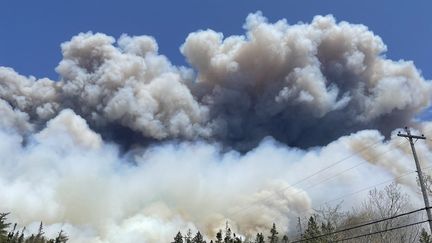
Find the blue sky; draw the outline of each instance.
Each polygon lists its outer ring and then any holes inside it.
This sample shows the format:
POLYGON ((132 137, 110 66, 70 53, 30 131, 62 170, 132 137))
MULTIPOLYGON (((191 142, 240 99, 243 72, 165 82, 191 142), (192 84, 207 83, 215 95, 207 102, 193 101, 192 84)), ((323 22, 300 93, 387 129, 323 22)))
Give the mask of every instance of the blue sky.
POLYGON ((61 58, 60 44, 80 32, 102 32, 118 38, 123 32, 132 35, 153 35, 158 42, 160 53, 166 55, 175 64, 187 65, 178 49, 189 33, 197 30, 210 28, 228 35, 243 33, 242 25, 247 14, 260 10, 271 22, 284 18, 293 25, 299 21, 308 22, 316 15, 333 14, 337 19, 366 25, 374 32, 383 38, 388 47, 387 58, 413 60, 426 79, 432 79, 432 66, 430 60, 432 56, 432 26, 432 1, 358 1, 336 0, 332 1, 290 0, 277 0, 273 1, 255 0, 233 1, 187 0, 183 1, 169 0, 148 1, 130 0, 117 1, 97 0, 85 0, 63 1, 58 0, 32 1, 15 0, 0 2, 0 66, 12 67, 21 74, 58 79, 54 69, 61 58))

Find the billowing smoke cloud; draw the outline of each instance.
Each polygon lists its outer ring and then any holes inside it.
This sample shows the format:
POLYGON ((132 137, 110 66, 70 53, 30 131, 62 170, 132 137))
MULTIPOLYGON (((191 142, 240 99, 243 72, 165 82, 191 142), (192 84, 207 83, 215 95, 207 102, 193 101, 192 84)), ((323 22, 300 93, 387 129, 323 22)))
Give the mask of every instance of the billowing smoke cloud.
MULTIPOLYGON (((271 24, 259 13, 249 15, 244 26, 246 35, 226 37, 210 29, 189 34, 181 49, 192 68, 173 66, 167 58, 159 54, 156 40, 147 36, 132 37, 124 35, 117 40, 103 34, 82 33, 62 44, 63 59, 56 69, 61 78, 57 81, 22 76, 10 68, 0 67, 0 196, 0 211, 11 211, 19 224, 36 227, 40 219, 48 225, 47 233, 54 233, 62 228, 68 232, 73 242, 168 242, 178 230, 199 230, 211 236, 229 220, 235 231, 247 235, 266 229, 274 222, 293 232, 296 217, 308 213, 320 203, 368 185, 395 178, 409 192, 417 196, 414 177, 400 177, 413 170, 409 146, 391 132, 395 129, 413 122, 413 117, 430 104, 432 84, 423 78, 412 62, 387 60, 384 55, 386 48, 381 39, 364 26, 335 21, 331 16, 317 16, 308 24, 287 25, 285 19, 271 24), (309 174, 350 155, 346 161, 301 184, 295 183, 309 174), (357 168, 336 176, 337 172, 360 164, 357 168), (333 177, 324 183, 319 180, 333 177)), ((418 144, 419 156, 424 163, 432 158, 432 143, 418 144)), ((432 123, 417 122, 417 129, 432 132, 432 123)), ((361 196, 346 199, 348 205, 360 200, 361 196)))
POLYGON ((191 33, 181 48, 182 52, 196 71, 196 79, 192 70, 171 65, 165 57, 158 54, 156 41, 149 36, 131 37, 124 35, 116 42, 113 38, 102 34, 80 34, 62 45, 63 59, 56 69, 62 78, 59 82, 22 77, 9 68, 0 68, 0 98, 11 106, 2 102, 2 109, 14 110, 13 119, 21 118, 14 127, 21 131, 27 131, 35 124, 41 126, 65 108, 70 108, 88 121, 93 128, 103 133, 111 125, 117 125, 141 134, 143 138, 160 140, 176 138, 185 139, 200 138, 214 140, 246 150, 252 148, 264 137, 269 135, 287 144, 305 147, 325 144, 340 136, 366 128, 377 128, 387 135, 395 128, 406 125, 416 113, 429 105, 432 89, 430 83, 425 81, 411 62, 387 60, 384 55, 386 48, 381 39, 362 25, 355 25, 344 22, 338 23, 330 16, 318 16, 309 24, 288 25, 284 20, 271 24, 258 12, 247 17, 245 25, 246 35, 223 38, 222 34, 210 30, 191 33))

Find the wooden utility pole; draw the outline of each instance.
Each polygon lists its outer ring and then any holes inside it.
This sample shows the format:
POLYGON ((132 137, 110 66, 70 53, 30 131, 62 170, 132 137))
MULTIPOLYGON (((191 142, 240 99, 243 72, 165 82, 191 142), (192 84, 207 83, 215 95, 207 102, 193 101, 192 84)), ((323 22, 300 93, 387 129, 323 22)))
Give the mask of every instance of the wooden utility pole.
POLYGON ((424 201, 425 207, 427 213, 428 221, 431 233, 432 233, 432 215, 426 188, 425 185, 423 175, 421 168, 416 152, 413 139, 417 139, 415 140, 422 139, 426 139, 426 138, 423 134, 420 136, 412 135, 408 127, 405 127, 406 134, 402 134, 399 130, 398 135, 398 136, 407 138, 409 140, 414 159, 416 166, 417 171, 420 185, 424 201))

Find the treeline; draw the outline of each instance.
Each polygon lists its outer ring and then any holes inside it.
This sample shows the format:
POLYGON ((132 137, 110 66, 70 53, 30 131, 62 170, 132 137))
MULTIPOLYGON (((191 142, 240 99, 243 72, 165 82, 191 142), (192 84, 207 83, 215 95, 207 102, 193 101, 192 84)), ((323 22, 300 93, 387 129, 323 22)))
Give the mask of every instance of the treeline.
MULTIPOLYGON (((315 214, 304 218, 298 218, 298 224, 291 224, 289 229, 278 229, 274 223, 268 232, 258 232, 251 236, 246 236, 234 233, 227 223, 225 230, 220 230, 213 236, 205 236, 200 232, 192 233, 190 230, 186 232, 178 232, 170 243, 291 243, 298 242, 313 243, 343 242, 399 243, 432 243, 432 238, 424 228, 426 224, 417 224, 425 221, 425 209, 415 209, 411 204, 408 195, 402 193, 400 187, 394 183, 381 190, 370 190, 367 198, 360 205, 348 211, 341 210, 341 204, 332 207, 328 206, 315 210, 315 214)), ((19 230, 16 224, 7 223, 7 213, 0 213, 0 243, 63 243, 68 241, 68 237, 61 230, 55 238, 46 237, 43 230, 42 222, 37 233, 27 235, 25 228, 19 230)), ((428 183, 428 188, 431 193, 432 183, 428 183)))
MULTIPOLYGON (((232 233, 231 229, 227 226, 224 234, 221 229, 215 236, 215 241, 211 240, 210 239, 210 243, 238 243, 249 242, 266 243, 264 242, 275 243, 277 242, 286 243, 290 242, 287 235, 283 235, 280 241, 279 240, 278 232, 274 223, 269 233, 269 236, 265 237, 263 233, 257 233, 254 241, 245 241, 234 233, 232 233), (267 242, 266 240, 267 237, 267 242)), ((202 234, 198 231, 193 238, 191 231, 187 231, 189 232, 184 236, 179 231, 174 238, 174 241, 171 243, 208 243, 203 238, 202 234)))
POLYGON ((410 203, 408 195, 402 193, 398 185, 394 183, 387 186, 382 190, 375 189, 370 191, 366 200, 359 206, 348 211, 341 211, 341 204, 333 207, 328 206, 315 210, 315 214, 306 218, 298 218, 298 223, 290 226, 295 226, 294 229, 287 229, 280 234, 274 223, 268 232, 260 232, 252 236, 243 236, 235 235, 227 225, 224 231, 219 230, 213 239, 205 239, 200 231, 193 234, 189 231, 183 234, 179 231, 174 237, 172 243, 285 243, 294 242, 315 243, 343 242, 401 243, 432 243, 431 237, 423 227, 427 224, 414 224, 425 220, 425 210, 420 210, 416 211, 410 203), (357 227, 364 224, 368 224, 363 227, 357 227), (358 236, 358 238, 352 238, 358 236))
POLYGON ((60 231, 56 238, 48 238, 44 236, 43 225, 41 221, 38 232, 29 236, 25 236, 25 228, 21 229, 22 230, 17 229, 17 224, 15 223, 12 228, 10 223, 8 223, 7 220, 8 213, 0 213, 0 243, 63 243, 67 242, 68 238, 63 231, 60 231))

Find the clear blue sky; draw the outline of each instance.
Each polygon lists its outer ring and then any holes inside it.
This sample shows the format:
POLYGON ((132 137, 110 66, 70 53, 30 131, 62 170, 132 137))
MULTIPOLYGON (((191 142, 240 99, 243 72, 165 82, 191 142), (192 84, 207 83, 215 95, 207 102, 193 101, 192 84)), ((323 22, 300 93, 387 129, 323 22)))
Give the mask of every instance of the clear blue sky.
POLYGON ((326 1, 296 0, 227 0, 223 1, 209 0, 157 0, 152 1, 134 0, 111 1, 103 0, 75 0, 71 1, 51 0, 34 1, 12 0, 0 2, 0 66, 10 66, 21 74, 58 79, 54 69, 61 58, 60 44, 80 32, 102 32, 118 38, 123 32, 132 35, 152 35, 157 39, 161 53, 167 56, 174 64, 186 64, 178 48, 191 31, 210 28, 228 35, 243 33, 242 25, 247 14, 260 10, 272 22, 285 17, 291 25, 299 21, 308 22, 316 15, 333 14, 337 19, 366 25, 374 32, 383 38, 388 47, 387 58, 413 60, 426 79, 432 79, 432 66, 430 61, 432 57, 432 1, 385 1, 379 0, 369 1, 330 0, 326 1))

